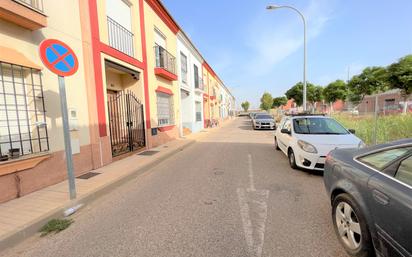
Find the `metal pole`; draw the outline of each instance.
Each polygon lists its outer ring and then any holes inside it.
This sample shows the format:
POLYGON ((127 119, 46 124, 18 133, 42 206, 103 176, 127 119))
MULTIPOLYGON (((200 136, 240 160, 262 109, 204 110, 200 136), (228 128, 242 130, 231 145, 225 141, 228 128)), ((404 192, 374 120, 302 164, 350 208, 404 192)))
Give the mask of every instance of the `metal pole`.
POLYGON ((307 42, 306 24, 306 20, 303 14, 297 9, 295 7, 286 5, 282 6, 272 5, 270 5, 266 7, 268 10, 272 10, 282 8, 286 8, 291 9, 299 14, 299 15, 302 19, 304 28, 304 49, 303 68, 303 110, 306 111, 307 109, 307 83, 306 76, 307 70, 306 72, 307 52, 307 46, 306 40, 307 42))
POLYGON ((373 134, 374 138, 373 141, 374 139, 374 145, 378 144, 377 143, 377 127, 378 123, 377 125, 378 115, 378 94, 376 94, 375 97, 375 102, 374 119, 374 130, 373 134))
POLYGON ((306 40, 307 42, 306 33, 306 22, 305 18, 302 13, 298 12, 302 18, 304 26, 304 65, 303 78, 304 82, 303 89, 303 108, 305 112, 307 109, 307 87, 306 74, 307 48, 306 44, 307 46, 306 40))
POLYGON ((67 103, 66 98, 65 84, 64 77, 58 76, 61 107, 62 120, 63 124, 63 129, 65 149, 66 161, 67 171, 69 186, 70 199, 72 200, 76 198, 76 190, 74 173, 73 168, 72 154, 70 134, 69 128, 68 117, 67 103))

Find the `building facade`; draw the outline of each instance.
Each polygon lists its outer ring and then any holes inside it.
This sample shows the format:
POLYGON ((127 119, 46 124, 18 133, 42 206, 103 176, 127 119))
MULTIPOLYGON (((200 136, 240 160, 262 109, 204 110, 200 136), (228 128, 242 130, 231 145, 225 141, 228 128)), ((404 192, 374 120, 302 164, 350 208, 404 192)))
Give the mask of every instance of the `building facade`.
POLYGON ((15 198, 67 179, 66 170, 64 144, 57 76, 48 70, 39 59, 38 47, 44 39, 58 39, 69 45, 78 56, 79 68, 75 75, 65 78, 74 169, 76 177, 137 152, 157 146, 182 136, 185 129, 191 132, 197 132, 227 118, 230 111, 229 102, 234 99, 223 83, 175 21, 159 0, 63 0, 59 1, 47 0, 1 0, 0 5, 0 203, 15 198), (222 100, 217 99, 222 91, 222 100))
MULTIPOLYGON (((86 60, 83 51, 81 16, 80 7, 78 1, 64 0, 57 4, 53 1, 22 1, 2 0, 0 4, 0 182, 0 203, 29 193, 49 185, 62 181, 66 178, 62 121, 57 76, 44 67, 40 59, 38 47, 43 40, 49 38, 57 38, 67 43, 77 54, 79 63, 83 64, 86 60)), ((90 122, 89 104, 88 79, 87 72, 82 64, 75 75, 66 78, 66 93, 69 112, 71 140, 75 174, 79 175, 94 168, 99 161, 93 157, 94 148, 92 139, 93 129, 90 122)))
POLYGON ((178 58, 177 58, 180 92, 180 136, 197 132, 203 129, 204 120, 203 105, 203 94, 204 92, 202 67, 203 59, 190 41, 190 40, 183 32, 179 32, 177 46, 178 58))

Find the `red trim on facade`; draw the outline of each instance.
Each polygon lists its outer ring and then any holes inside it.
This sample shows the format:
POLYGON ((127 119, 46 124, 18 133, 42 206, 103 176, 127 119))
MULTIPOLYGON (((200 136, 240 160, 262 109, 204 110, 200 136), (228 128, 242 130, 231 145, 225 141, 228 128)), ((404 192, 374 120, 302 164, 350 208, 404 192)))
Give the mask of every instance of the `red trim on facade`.
POLYGON ((203 93, 204 98, 208 98, 209 96, 207 93, 203 93))
POLYGON ((93 59, 96 93, 96 98, 97 110, 99 133, 100 137, 104 137, 107 136, 106 120, 106 116, 104 96, 102 73, 101 57, 100 50, 100 44, 99 27, 98 20, 97 5, 96 0, 89 0, 89 10, 91 29, 93 59))
POLYGON ((148 4, 153 10, 162 20, 169 28, 174 34, 177 34, 178 33, 180 29, 176 22, 174 20, 160 1, 156 0, 146 0, 146 1, 148 4))
POLYGON ((158 130, 161 132, 163 132, 171 130, 175 127, 175 125, 172 125, 168 126, 158 127, 158 130))
POLYGON ((159 76, 170 81, 176 81, 178 77, 174 74, 170 72, 165 69, 160 67, 155 67, 154 70, 155 75, 159 76))
POLYGON ((216 100, 216 96, 210 96, 210 100, 216 100))
POLYGON ((143 69, 145 68, 144 63, 136 59, 121 52, 114 48, 110 47, 110 46, 103 43, 100 43, 100 51, 110 56, 125 62, 129 64, 138 68, 143 69))
POLYGON ((144 84, 145 106, 146 129, 150 129, 151 127, 150 110, 150 97, 149 93, 148 72, 147 58, 146 39, 145 27, 144 10, 144 0, 139 0, 140 20, 141 39, 142 51, 142 55, 144 68, 143 72, 144 80, 144 84))
POLYGON ((203 62, 203 65, 208 72, 214 77, 216 78, 217 76, 213 69, 211 68, 207 62, 203 62))
POLYGON ((165 93, 163 94, 173 95, 173 91, 167 88, 160 86, 159 85, 155 91, 158 92, 165 93))

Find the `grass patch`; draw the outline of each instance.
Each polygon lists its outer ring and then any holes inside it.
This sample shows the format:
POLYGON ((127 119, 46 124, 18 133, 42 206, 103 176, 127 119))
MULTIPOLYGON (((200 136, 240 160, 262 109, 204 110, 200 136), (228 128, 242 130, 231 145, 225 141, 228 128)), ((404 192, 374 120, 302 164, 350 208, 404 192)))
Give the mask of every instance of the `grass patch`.
POLYGON ((42 237, 47 235, 51 233, 58 233, 64 230, 70 226, 73 222, 73 220, 71 219, 52 219, 40 229, 41 235, 42 237))
MULTIPOLYGON (((397 115, 393 115, 379 116, 376 123, 377 127, 377 142, 378 144, 406 138, 412 138, 412 114, 401 114, 397 115)), ((333 117, 341 123, 347 128, 356 129, 356 135, 364 141, 368 145, 372 145, 374 142, 374 133, 375 121, 373 115, 363 116, 359 116, 347 114, 334 114, 333 117)))

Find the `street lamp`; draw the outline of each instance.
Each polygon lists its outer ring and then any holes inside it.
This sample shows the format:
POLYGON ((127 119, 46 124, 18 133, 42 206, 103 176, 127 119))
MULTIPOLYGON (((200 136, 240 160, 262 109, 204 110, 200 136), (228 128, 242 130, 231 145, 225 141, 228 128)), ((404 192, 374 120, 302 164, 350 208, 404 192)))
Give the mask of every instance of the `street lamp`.
POLYGON ((291 9, 299 14, 302 19, 304 28, 304 50, 303 77, 303 106, 305 112, 307 109, 307 103, 306 105, 307 99, 307 91, 306 72, 306 20, 303 14, 297 9, 291 6, 286 6, 288 5, 283 6, 273 5, 269 5, 265 8, 268 10, 273 10, 282 8, 286 8, 291 9))

